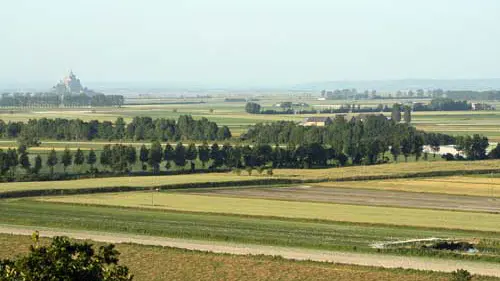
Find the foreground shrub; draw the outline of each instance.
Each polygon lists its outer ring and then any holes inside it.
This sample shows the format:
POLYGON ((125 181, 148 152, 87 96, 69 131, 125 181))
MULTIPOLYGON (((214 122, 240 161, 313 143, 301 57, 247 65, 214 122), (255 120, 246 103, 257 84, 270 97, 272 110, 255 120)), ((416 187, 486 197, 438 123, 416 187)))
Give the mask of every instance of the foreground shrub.
POLYGON ((127 267, 118 265, 118 259, 119 253, 114 249, 114 245, 111 244, 99 247, 98 252, 95 252, 91 244, 86 243, 71 243, 67 237, 55 237, 49 246, 40 246, 38 233, 33 233, 33 239, 35 244, 30 247, 30 252, 27 256, 14 260, 6 260, 0 261, 0 280, 11 281, 29 281, 42 280, 61 281, 65 280, 80 281, 130 281, 134 278, 129 273, 127 267))

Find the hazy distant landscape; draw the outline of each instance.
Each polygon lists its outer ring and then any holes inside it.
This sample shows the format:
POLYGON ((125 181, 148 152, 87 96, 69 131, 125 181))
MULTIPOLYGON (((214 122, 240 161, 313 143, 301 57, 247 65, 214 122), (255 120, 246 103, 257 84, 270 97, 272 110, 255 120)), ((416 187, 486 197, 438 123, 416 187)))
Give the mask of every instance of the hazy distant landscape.
POLYGON ((0 280, 4 281, 192 281, 319 280, 348 281, 500 281, 500 74, 498 1, 424 0, 420 1, 364 0, 340 1, 274 1, 184 0, 104 1, 20 0, 2 4, 0 10, 0 251, 0 280))

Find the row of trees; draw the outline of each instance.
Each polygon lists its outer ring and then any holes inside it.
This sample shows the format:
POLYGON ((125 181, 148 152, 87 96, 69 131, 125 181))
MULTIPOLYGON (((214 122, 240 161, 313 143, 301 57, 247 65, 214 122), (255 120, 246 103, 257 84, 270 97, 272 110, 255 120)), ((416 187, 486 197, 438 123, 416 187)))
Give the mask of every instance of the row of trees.
MULTIPOLYGON (((174 146, 169 144, 163 145, 156 141, 149 146, 142 145, 138 151, 135 146, 118 144, 112 145, 105 145, 99 155, 93 150, 85 152, 78 148, 75 153, 66 148, 60 155, 53 149, 49 152, 44 162, 39 154, 34 159, 29 156, 25 146, 21 146, 17 149, 0 150, 0 173, 1 177, 15 178, 17 169, 21 168, 27 174, 38 175, 44 164, 53 176, 56 165, 61 165, 65 174, 68 167, 72 167, 74 172, 78 171, 82 172, 82 166, 87 165, 89 169, 84 172, 96 173, 100 171, 95 167, 98 163, 103 171, 110 171, 117 174, 133 172, 138 162, 142 171, 148 170, 158 174, 163 166, 166 171, 171 171, 174 166, 183 171, 188 164, 192 173, 196 170, 196 162, 200 163, 203 169, 207 168, 211 170, 222 168, 236 169, 247 168, 252 169, 261 167, 284 168, 305 168, 335 166, 384 163, 388 161, 387 155, 391 154, 396 162, 402 154, 406 162, 412 154, 418 162, 423 154, 424 137, 414 130, 410 130, 400 139, 394 139, 389 143, 389 147, 385 147, 382 141, 378 137, 371 141, 367 139, 362 139, 339 149, 332 146, 327 146, 317 143, 284 146, 264 144, 237 146, 226 144, 221 146, 215 143, 210 146, 206 143, 197 147, 193 142, 187 146, 180 143, 174 146)), ((488 158, 500 159, 500 146, 498 146, 487 155, 486 150, 489 144, 487 138, 477 135, 457 138, 456 148, 470 160, 480 160, 488 158)), ((440 148, 439 142, 434 139, 435 143, 431 142, 430 147, 435 154, 440 148)), ((463 159, 463 156, 444 155, 446 159, 451 160, 463 159)))
POLYGON ((439 98, 437 99, 432 99, 429 105, 421 104, 416 104, 412 107, 414 111, 463 111, 472 109, 472 104, 464 100, 458 100, 456 101, 452 99, 448 98, 439 98))
POLYGON ((231 138, 231 132, 227 126, 219 127, 215 122, 211 122, 205 118, 198 120, 194 120, 191 116, 183 115, 177 120, 160 118, 154 119, 147 117, 136 117, 128 124, 120 116, 115 122, 92 120, 88 122, 78 119, 64 119, 60 118, 52 119, 45 118, 37 119, 31 119, 27 122, 5 122, 0 119, 0 138, 12 139, 17 138, 21 144, 25 144, 29 146, 37 145, 40 139, 71 140, 78 140, 76 141, 97 139, 112 140, 157 140, 161 141, 198 140, 226 140, 231 138))
POLYGON ((104 106, 122 106, 124 103, 124 97, 121 95, 105 95, 100 93, 96 93, 92 95, 88 95, 84 93, 78 94, 59 95, 51 92, 42 92, 40 93, 2 93, 0 101, 0 107, 56 107, 61 105, 66 106, 91 106, 95 107, 104 106))
MULTIPOLYGON (((196 162, 201 163, 201 167, 212 170, 222 168, 249 168, 262 167, 285 168, 304 168, 348 165, 349 158, 353 164, 373 164, 388 161, 384 154, 389 151, 383 149, 379 141, 361 143, 351 147, 346 147, 347 153, 342 150, 337 150, 333 147, 314 143, 294 146, 290 145, 283 147, 277 145, 273 147, 268 144, 259 144, 252 146, 233 146, 229 144, 219 145, 215 143, 210 146, 206 143, 197 147, 193 142, 187 146, 180 143, 174 146, 169 144, 163 145, 156 141, 148 147, 144 145, 138 150, 134 146, 118 144, 112 145, 105 145, 99 155, 93 150, 85 152, 78 148, 74 153, 67 148, 59 155, 54 149, 50 151, 44 160, 38 154, 32 161, 25 147, 22 146, 18 149, 0 150, 0 175, 14 178, 19 167, 27 174, 39 174, 45 165, 52 176, 56 166, 61 165, 65 174, 69 166, 73 168, 73 172, 81 171, 82 165, 87 165, 91 173, 98 172, 95 165, 99 164, 102 170, 120 174, 132 172, 139 162, 143 171, 149 170, 155 173, 160 172, 163 166, 166 171, 171 170, 174 166, 182 170, 189 164, 191 172, 195 171, 196 162)), ((412 136, 397 144, 393 143, 390 152, 397 161, 398 155, 404 155, 405 159, 414 153, 419 160, 422 150, 423 140, 417 136, 412 136)))

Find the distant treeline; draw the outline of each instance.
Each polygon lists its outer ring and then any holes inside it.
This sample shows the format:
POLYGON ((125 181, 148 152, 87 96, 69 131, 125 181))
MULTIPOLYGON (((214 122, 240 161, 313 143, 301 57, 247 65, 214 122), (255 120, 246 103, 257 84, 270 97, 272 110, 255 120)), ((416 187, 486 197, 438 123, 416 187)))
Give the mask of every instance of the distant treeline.
POLYGON ((332 123, 322 127, 311 126, 307 127, 291 122, 283 121, 266 124, 258 124, 250 128, 247 133, 242 135, 242 139, 256 143, 286 143, 293 146, 298 145, 319 143, 332 148, 335 152, 347 155, 355 165, 363 162, 374 163, 380 155, 390 151, 394 156, 403 155, 407 157, 412 154, 418 159, 422 154, 423 145, 427 144, 436 147, 455 143, 455 138, 446 134, 420 132, 407 123, 397 123, 381 115, 373 115, 362 118, 353 118, 348 121, 342 116, 337 116, 332 123))
POLYGON ((413 109, 415 111, 461 111, 472 110, 472 104, 465 100, 461 101, 457 100, 458 101, 448 98, 437 98, 439 99, 434 99, 428 104, 414 104, 413 109))
MULTIPOLYGON (((245 109, 247 113, 256 114, 331 114, 354 113, 367 113, 388 112, 392 112, 395 106, 399 105, 403 112, 405 105, 400 104, 394 104, 392 108, 387 105, 380 104, 375 107, 361 107, 361 105, 348 104, 344 104, 337 108, 332 107, 319 110, 309 109, 311 110, 299 110, 290 108, 286 108, 281 110, 264 110, 258 103, 250 102, 246 104, 245 109)), ((415 103, 407 105, 411 110, 416 111, 456 111, 479 110, 493 110, 496 108, 490 104, 478 103, 473 104, 465 100, 454 100, 450 98, 436 98, 431 100, 430 104, 419 103, 415 103)))
POLYGON ((185 115, 181 115, 178 120, 161 118, 155 119, 148 117, 136 117, 128 124, 120 116, 115 122, 92 120, 88 122, 78 119, 65 119, 61 118, 51 119, 46 118, 36 119, 31 119, 27 122, 15 122, 11 121, 7 122, 0 120, 0 138, 11 139, 18 139, 20 143, 25 144, 29 146, 34 145, 41 139, 66 140, 77 140, 77 141, 98 139, 109 140, 151 140, 168 141, 191 140, 225 140, 231 138, 231 132, 227 126, 220 127, 214 122, 212 122, 205 118, 198 120, 194 120, 191 116, 185 115))
POLYGON ((50 92, 46 93, 2 93, 0 101, 0 107, 56 107, 62 105, 70 107, 93 106, 93 107, 106 106, 120 106, 124 104, 124 97, 121 95, 107 95, 96 93, 92 95, 88 95, 83 93, 79 94, 68 94, 63 96, 50 92))
POLYGON ((486 100, 491 101, 500 100, 500 91, 449 91, 445 92, 447 98, 462 100, 486 100))
POLYGON ((329 91, 325 90, 321 91, 321 97, 331 100, 339 100, 352 99, 356 100, 373 99, 403 99, 426 98, 442 98, 444 97, 459 100, 485 100, 489 101, 500 100, 500 91, 496 90, 482 91, 455 91, 457 90, 445 91, 442 89, 435 89, 425 90, 421 89, 405 91, 397 91, 396 93, 382 96, 374 90, 370 91, 359 92, 355 89, 335 89, 337 90, 329 91))

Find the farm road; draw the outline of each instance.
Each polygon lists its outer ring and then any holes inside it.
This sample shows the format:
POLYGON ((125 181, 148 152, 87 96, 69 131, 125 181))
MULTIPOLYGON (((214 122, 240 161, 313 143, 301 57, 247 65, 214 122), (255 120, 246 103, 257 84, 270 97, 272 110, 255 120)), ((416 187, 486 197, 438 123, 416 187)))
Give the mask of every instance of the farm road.
POLYGON ((37 229, 42 237, 67 236, 76 239, 89 240, 110 243, 131 243, 145 245, 171 247, 210 252, 240 255, 259 255, 280 256, 287 259, 296 260, 309 260, 321 262, 328 262, 390 268, 399 268, 450 272, 462 267, 474 274, 500 277, 500 265, 493 263, 429 258, 411 257, 357 253, 338 252, 268 246, 202 241, 187 240, 159 237, 132 235, 117 233, 92 232, 86 231, 51 229, 47 228, 35 227, 0 225, 0 233, 20 235, 30 235, 37 229))
POLYGON ((382 206, 408 207, 415 208, 443 209, 450 210, 471 211, 500 213, 500 199, 496 198, 476 196, 453 195, 432 193, 424 193, 397 191, 391 191, 342 187, 310 187, 306 186, 300 187, 293 187, 257 188, 223 189, 212 189, 193 191, 193 193, 207 195, 234 197, 276 199, 305 202, 303 201, 348 204, 382 206))

